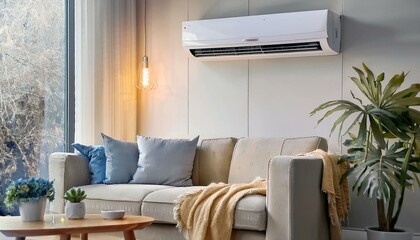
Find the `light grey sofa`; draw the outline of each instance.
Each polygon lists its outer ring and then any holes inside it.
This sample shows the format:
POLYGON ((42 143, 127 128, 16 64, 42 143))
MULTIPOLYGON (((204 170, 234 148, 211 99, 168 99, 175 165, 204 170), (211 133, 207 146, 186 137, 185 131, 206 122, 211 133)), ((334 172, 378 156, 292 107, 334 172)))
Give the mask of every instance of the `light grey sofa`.
POLYGON ((198 189, 212 182, 244 183, 249 182, 256 177, 268 178, 267 197, 256 195, 247 196, 239 201, 236 208, 233 233, 231 239, 268 240, 329 240, 329 228, 326 197, 321 191, 322 160, 317 158, 296 155, 318 149, 327 150, 327 141, 320 137, 304 137, 300 138, 242 138, 238 140, 233 138, 213 139, 205 139, 201 141, 197 149, 192 176, 194 187, 175 187, 159 185, 129 184, 120 184, 110 185, 100 184, 90 185, 88 162, 86 158, 70 153, 54 153, 50 156, 49 169, 49 178, 55 180, 56 200, 50 204, 51 212, 62 213, 64 208, 64 201, 61 197, 66 190, 74 186, 81 186, 86 192, 88 197, 85 201, 87 213, 98 213, 103 209, 125 209, 127 214, 153 216, 157 221, 149 227, 137 232, 138 239, 163 240, 184 239, 182 234, 176 229, 173 214, 174 201, 179 195, 198 189))

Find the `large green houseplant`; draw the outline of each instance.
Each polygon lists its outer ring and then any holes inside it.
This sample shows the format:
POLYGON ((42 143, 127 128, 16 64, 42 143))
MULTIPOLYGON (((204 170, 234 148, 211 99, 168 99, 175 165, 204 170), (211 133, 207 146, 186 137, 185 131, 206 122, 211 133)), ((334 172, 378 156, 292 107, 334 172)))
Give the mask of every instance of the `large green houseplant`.
POLYGON ((378 224, 378 231, 391 232, 396 231, 395 227, 403 205, 405 189, 412 189, 416 182, 420 187, 420 181, 416 174, 420 172, 420 159, 418 154, 420 150, 420 112, 412 107, 420 105, 420 98, 416 96, 420 90, 420 84, 414 84, 407 88, 399 90, 404 82, 406 76, 404 72, 394 75, 389 81, 384 81, 386 75, 382 73, 376 77, 364 63, 363 70, 353 67, 359 76, 350 78, 363 96, 363 99, 351 92, 353 101, 343 100, 336 100, 325 102, 311 112, 311 116, 321 111, 326 110, 322 118, 318 120, 318 124, 328 117, 335 113, 339 113, 338 117, 332 126, 331 133, 339 128, 339 136, 350 136, 342 144, 347 147, 347 154, 342 156, 339 163, 347 161, 352 164, 343 177, 355 174, 355 181, 351 189, 359 195, 363 195, 376 200, 378 224))

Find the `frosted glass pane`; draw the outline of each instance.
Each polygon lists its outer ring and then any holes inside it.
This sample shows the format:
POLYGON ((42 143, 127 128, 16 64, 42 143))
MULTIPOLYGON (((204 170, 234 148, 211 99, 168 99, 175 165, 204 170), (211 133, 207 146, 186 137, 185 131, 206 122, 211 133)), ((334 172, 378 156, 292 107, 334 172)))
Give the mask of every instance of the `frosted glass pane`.
MULTIPOLYGON (((48 177, 48 157, 52 152, 64 150, 65 89, 66 77, 65 69, 66 63, 66 40, 65 1, 61 0, 0 0, 0 171, 1 193, 3 193, 10 181, 22 177, 37 176, 48 177)), ((6 210, 0 205, 0 215, 4 214, 6 210)))

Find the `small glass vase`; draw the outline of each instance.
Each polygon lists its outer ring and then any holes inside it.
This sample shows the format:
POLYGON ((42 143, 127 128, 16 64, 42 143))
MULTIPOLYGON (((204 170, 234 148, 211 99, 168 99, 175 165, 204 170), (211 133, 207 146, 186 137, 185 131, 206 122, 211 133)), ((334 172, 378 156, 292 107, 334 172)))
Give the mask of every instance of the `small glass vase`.
POLYGON ((19 211, 21 218, 21 220, 25 222, 36 221, 42 221, 44 218, 47 198, 38 198, 40 199, 31 198, 29 199, 23 199, 19 200, 18 204, 19 206, 19 211))

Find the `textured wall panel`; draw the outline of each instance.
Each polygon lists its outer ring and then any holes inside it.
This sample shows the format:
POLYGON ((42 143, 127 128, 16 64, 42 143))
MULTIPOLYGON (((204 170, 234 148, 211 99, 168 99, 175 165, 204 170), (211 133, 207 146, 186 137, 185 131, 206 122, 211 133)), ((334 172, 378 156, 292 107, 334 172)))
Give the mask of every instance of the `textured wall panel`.
POLYGON ((148 91, 142 91, 140 99, 140 134, 145 135, 172 137, 186 137, 188 134, 188 60, 182 49, 181 42, 181 22, 187 19, 187 0, 172 1, 170 0, 149 0, 147 3, 147 45, 146 52, 149 57, 150 74, 159 84, 157 89, 148 91))
POLYGON ((307 0, 263 0, 265 1, 257 0, 249 0, 250 15, 264 14, 279 13, 285 12, 304 11, 313 10, 328 9, 340 14, 341 14, 342 10, 342 1, 326 0, 319 0, 315 1, 307 0))
POLYGON ((248 0, 231 0, 227 1, 215 0, 205 0, 207 1, 199 0, 189 0, 189 20, 211 19, 215 18, 232 17, 242 16, 247 15, 248 9, 248 0))
POLYGON ((202 62, 190 60, 190 99, 189 103, 190 117, 190 134, 197 135, 204 137, 224 137, 228 136, 239 137, 247 136, 248 122, 248 84, 247 61, 215 62, 202 62))
MULTIPOLYGON (((315 107, 328 100, 341 98, 341 56, 329 56, 327 57, 295 58, 285 59, 261 60, 250 61, 250 105, 249 109, 250 113, 250 136, 267 136, 290 137, 317 135, 329 138, 329 132, 333 122, 333 118, 327 120, 315 128, 317 120, 322 117, 322 113, 309 118, 309 114, 315 107)), ((329 147, 331 151, 341 151, 337 138, 338 133, 334 133, 329 141, 329 147)))

